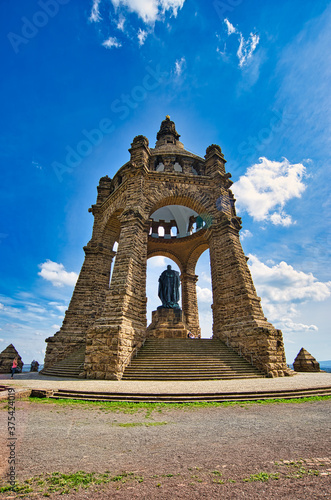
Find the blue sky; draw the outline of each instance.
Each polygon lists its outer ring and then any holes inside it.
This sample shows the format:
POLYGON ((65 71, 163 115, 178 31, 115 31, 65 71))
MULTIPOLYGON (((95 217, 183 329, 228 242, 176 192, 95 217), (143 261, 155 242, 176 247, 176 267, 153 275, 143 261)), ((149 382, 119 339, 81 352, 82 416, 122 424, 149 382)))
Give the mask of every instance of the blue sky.
MULTIPOLYGON (((129 158, 128 150, 134 136, 144 134, 153 146, 161 122, 168 113, 174 121, 185 148, 202 156, 211 143, 219 144, 228 162, 227 169, 231 172, 238 213, 243 219, 242 242, 267 319, 283 331, 288 362, 292 362, 302 345, 319 360, 331 359, 330 335, 331 283, 330 254, 330 153, 331 6, 329 1, 280 0, 276 2, 257 0, 223 0, 206 2, 199 0, 4 0, 0 5, 1 56, 1 229, 0 351, 12 342, 27 364, 34 358, 42 362, 45 348, 44 339, 59 329, 83 260, 83 247, 91 237, 93 218, 87 210, 95 202, 98 179, 107 174, 111 177, 129 158)), ((208 252, 204 253, 197 265, 200 319, 204 337, 211 336, 211 291, 208 252)), ((167 261, 156 257, 148 265, 148 313, 157 306, 156 282, 167 261)))

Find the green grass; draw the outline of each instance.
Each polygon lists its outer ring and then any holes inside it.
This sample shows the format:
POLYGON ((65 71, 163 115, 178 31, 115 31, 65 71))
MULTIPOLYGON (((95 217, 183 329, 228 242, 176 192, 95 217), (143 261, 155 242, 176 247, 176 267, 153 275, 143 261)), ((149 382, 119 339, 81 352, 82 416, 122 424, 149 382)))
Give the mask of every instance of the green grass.
POLYGON ((156 426, 167 425, 167 422, 143 422, 145 423, 138 422, 135 422, 131 423, 114 423, 110 424, 113 426, 124 427, 138 427, 145 426, 143 427, 156 426))
POLYGON ((243 481, 246 482, 252 482, 257 481, 266 482, 270 479, 274 480, 278 480, 279 479, 279 475, 278 473, 274 473, 258 472, 260 473, 253 474, 248 477, 250 478, 244 478, 243 481))
POLYGON ((183 471, 177 474, 170 472, 143 477, 132 472, 122 472, 115 475, 108 470, 102 473, 79 471, 72 473, 53 472, 38 475, 19 483, 14 487, 7 484, 0 486, 0 496, 6 499, 9 494, 11 498, 21 498, 27 497, 32 498, 37 495, 47 497, 54 495, 63 495, 80 490, 84 490, 93 487, 100 489, 108 484, 113 484, 116 489, 121 489, 127 482, 129 486, 147 481, 152 481, 156 487, 160 487, 169 481, 173 482, 177 477, 182 482, 189 484, 196 485, 197 483, 208 482, 220 485, 227 483, 234 483, 241 481, 249 483, 254 482, 267 482, 270 480, 278 480, 299 479, 305 476, 320 476, 319 470, 314 470, 303 467, 301 460, 290 462, 282 460, 274 464, 278 467, 282 466, 286 470, 280 470, 277 472, 270 472, 260 471, 242 479, 224 478, 221 471, 217 470, 206 470, 200 467, 187 467, 188 474, 183 471), (154 483, 155 478, 163 482, 154 483), (16 493, 15 497, 11 494, 16 493))
POLYGON ((284 404, 298 404, 309 403, 317 401, 325 401, 331 399, 331 396, 312 396, 312 397, 285 399, 275 399, 252 401, 224 402, 206 402, 178 403, 165 403, 159 402, 151 403, 139 402, 135 403, 122 401, 110 402, 86 401, 70 399, 27 398, 30 402, 57 405, 61 407, 65 407, 94 408, 104 412, 121 412, 129 414, 133 414, 138 412, 145 411, 147 418, 154 411, 162 412, 164 410, 170 410, 174 409, 189 410, 204 408, 236 406, 245 407, 256 404, 261 405, 284 404))
POLYGON ((25 496, 30 493, 41 493, 47 497, 54 493, 61 495, 87 488, 112 482, 120 483, 124 483, 130 480, 134 480, 140 483, 143 482, 143 477, 137 476, 131 472, 126 472, 113 476, 109 472, 101 473, 78 471, 76 473, 68 474, 57 472, 42 474, 26 480, 22 483, 17 483, 14 487, 7 485, 0 487, 0 493, 13 492, 17 493, 18 497, 25 496))

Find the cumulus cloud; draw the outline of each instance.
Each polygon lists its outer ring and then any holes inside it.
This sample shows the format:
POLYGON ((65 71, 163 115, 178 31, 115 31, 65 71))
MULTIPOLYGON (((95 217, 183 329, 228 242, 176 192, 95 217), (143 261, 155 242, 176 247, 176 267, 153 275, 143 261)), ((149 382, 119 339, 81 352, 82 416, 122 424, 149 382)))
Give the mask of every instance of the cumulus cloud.
POLYGON ((242 241, 247 238, 253 236, 251 232, 250 231, 246 229, 247 230, 242 230, 240 234, 240 237, 241 241, 242 241))
POLYGON ((267 158, 261 157, 259 163, 252 166, 247 170, 244 176, 241 176, 237 182, 233 184, 232 188, 237 198, 237 207, 239 211, 245 211, 257 221, 269 221, 276 225, 290 226, 293 222, 291 216, 284 213, 284 206, 291 198, 300 198, 307 186, 302 182, 306 174, 305 167, 300 163, 296 164, 292 164, 285 158, 280 162, 268 160, 267 158))
POLYGON ((114 48, 118 48, 122 46, 121 42, 115 37, 110 37, 102 43, 102 47, 103 46, 108 49, 114 48))
POLYGON ((77 273, 73 272, 67 272, 64 267, 63 264, 59 264, 48 259, 47 261, 39 265, 41 271, 37 274, 46 280, 51 282, 54 286, 59 287, 66 285, 70 286, 74 286, 76 282, 78 277, 77 273))
POLYGON ((204 281, 210 284, 211 284, 211 276, 204 271, 202 271, 200 277, 199 275, 199 280, 204 281))
POLYGON ((208 288, 201 288, 201 287, 197 285, 196 289, 197 291, 197 297, 200 302, 212 303, 212 291, 208 288))
POLYGON ((263 308, 268 318, 277 324, 277 326, 288 332, 293 332, 318 331, 316 325, 307 325, 295 322, 295 317, 299 315, 298 307, 302 304, 313 301, 322 301, 328 299, 331 294, 331 282, 322 282, 317 280, 312 273, 306 273, 296 270, 290 265, 283 261, 277 264, 272 264, 268 265, 260 261, 258 257, 250 254, 248 262, 257 291, 262 298, 263 308))
POLYGON ((112 4, 116 10, 120 7, 126 8, 130 12, 137 14, 146 24, 152 24, 168 11, 176 18, 178 11, 183 7, 185 0, 111 0, 112 4))
POLYGON ((144 43, 146 39, 148 34, 147 31, 143 30, 140 28, 137 35, 139 43, 139 46, 142 46, 144 43))
POLYGON ((182 73, 184 69, 186 62, 185 56, 184 58, 183 56, 180 60, 176 60, 175 65, 175 73, 177 77, 181 76, 182 73))
POLYGON ((101 0, 93 0, 93 3, 89 19, 91 23, 92 22, 98 22, 101 20, 101 16, 99 11, 99 7, 101 0))
POLYGON ((148 261, 148 265, 152 268, 162 267, 166 267, 167 263, 164 256, 155 256, 155 257, 151 257, 148 261))
MULTIPOLYGON (((153 31, 156 21, 165 21, 165 14, 176 17, 179 10, 183 7, 185 0, 110 0, 93 0, 89 20, 94 23, 98 23, 103 20, 100 13, 101 6, 104 10, 104 19, 112 19, 111 23, 105 20, 104 24, 107 24, 107 35, 109 35, 109 25, 114 25, 116 29, 122 32, 127 38, 132 39, 132 27, 129 22, 129 14, 134 14, 147 26, 147 30, 140 28, 137 34, 139 46, 143 45, 148 34, 153 31), (124 23, 128 24, 128 29, 124 29, 124 23)), ((108 49, 122 47, 122 44, 115 36, 111 36, 101 44, 108 49)))

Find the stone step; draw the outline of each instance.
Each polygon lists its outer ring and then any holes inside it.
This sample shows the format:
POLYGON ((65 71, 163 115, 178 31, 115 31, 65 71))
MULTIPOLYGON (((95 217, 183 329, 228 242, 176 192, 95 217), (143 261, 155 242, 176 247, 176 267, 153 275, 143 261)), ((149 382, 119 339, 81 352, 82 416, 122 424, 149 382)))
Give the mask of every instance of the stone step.
POLYGON ((40 372, 42 375, 64 377, 77 378, 82 370, 84 364, 85 356, 85 346, 77 351, 71 354, 57 364, 47 368, 45 368, 40 372))
POLYGON ((204 401, 205 402, 221 402, 252 401, 274 399, 281 399, 302 398, 314 396, 331 396, 331 386, 318 388, 298 389, 242 392, 216 393, 186 393, 182 394, 170 393, 157 394, 153 393, 116 393, 68 390, 64 389, 56 391, 50 397, 53 399, 72 399, 92 401, 113 401, 142 402, 155 403, 159 402, 166 403, 184 403, 204 401))
POLYGON ((201 339, 197 340, 187 339, 148 339, 124 372, 122 380, 201 380, 263 377, 264 375, 219 340, 211 339, 201 339))

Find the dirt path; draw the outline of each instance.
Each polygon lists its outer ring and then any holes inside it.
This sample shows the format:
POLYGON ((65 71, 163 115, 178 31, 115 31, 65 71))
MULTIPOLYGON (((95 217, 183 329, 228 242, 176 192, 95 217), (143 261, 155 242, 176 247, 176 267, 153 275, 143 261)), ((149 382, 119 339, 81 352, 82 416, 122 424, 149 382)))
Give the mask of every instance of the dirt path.
MULTIPOLYGON (((62 406, 21 401, 16 408, 17 436, 17 477, 19 481, 48 472, 74 473, 80 470, 99 473, 109 471, 109 476, 122 475, 118 480, 75 493, 71 492, 66 498, 85 499, 102 499, 107 498, 130 499, 222 498, 275 499, 331 498, 330 415, 331 401, 297 404, 257 405, 161 410, 148 415, 145 410, 132 414, 110 411, 89 406, 62 406), (124 471, 133 475, 123 475, 124 471)), ((7 460, 6 435, 2 433, 2 475, 7 460)), ((7 411, 0 411, 1 429, 7 430, 7 411)), ((34 493, 30 498, 39 498, 34 493)))

